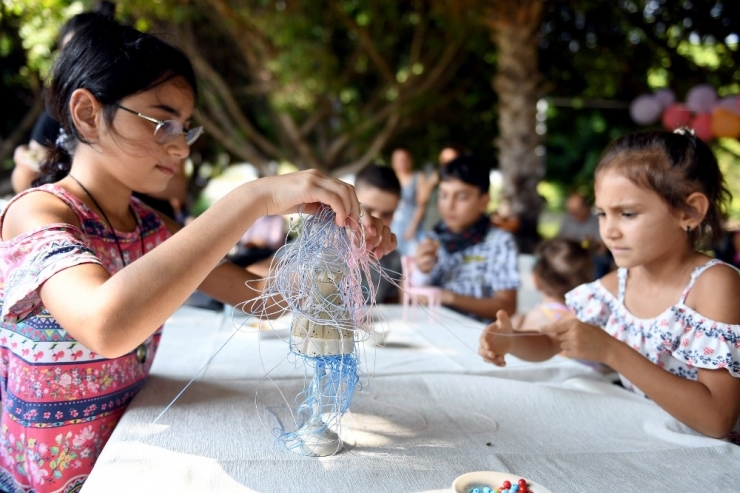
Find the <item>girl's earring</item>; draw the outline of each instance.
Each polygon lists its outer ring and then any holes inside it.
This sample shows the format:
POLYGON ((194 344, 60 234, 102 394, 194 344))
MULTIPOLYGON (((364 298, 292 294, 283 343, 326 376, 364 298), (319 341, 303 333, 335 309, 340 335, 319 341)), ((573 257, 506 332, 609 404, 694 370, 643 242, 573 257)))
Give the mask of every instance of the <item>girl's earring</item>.
POLYGON ((691 229, 689 225, 687 225, 686 228, 686 234, 689 235, 690 235, 691 231, 691 229))

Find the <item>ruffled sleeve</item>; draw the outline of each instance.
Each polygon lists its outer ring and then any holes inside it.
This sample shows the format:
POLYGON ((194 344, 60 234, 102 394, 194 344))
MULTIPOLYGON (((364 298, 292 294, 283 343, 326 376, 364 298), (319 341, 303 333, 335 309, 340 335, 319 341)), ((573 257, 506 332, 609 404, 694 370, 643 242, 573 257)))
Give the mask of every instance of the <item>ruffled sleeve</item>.
POLYGON ((675 314, 679 324, 684 328, 678 342, 672 353, 673 357, 694 367, 706 369, 727 369, 735 378, 740 378, 740 324, 728 324, 712 321, 687 307, 675 307, 675 314))
POLYGON ((2 308, 0 318, 7 323, 16 323, 34 312, 41 304, 37 289, 53 275, 67 268, 84 263, 95 263, 102 265, 86 241, 84 235, 78 228, 67 225, 51 225, 31 231, 2 244, 0 251, 2 262, 0 266, 0 276, 2 295, 2 308))
POLYGON ((610 301, 611 296, 603 287, 599 281, 581 285, 568 292, 565 297, 566 304, 575 314, 580 321, 601 327, 605 326, 611 314, 610 301))

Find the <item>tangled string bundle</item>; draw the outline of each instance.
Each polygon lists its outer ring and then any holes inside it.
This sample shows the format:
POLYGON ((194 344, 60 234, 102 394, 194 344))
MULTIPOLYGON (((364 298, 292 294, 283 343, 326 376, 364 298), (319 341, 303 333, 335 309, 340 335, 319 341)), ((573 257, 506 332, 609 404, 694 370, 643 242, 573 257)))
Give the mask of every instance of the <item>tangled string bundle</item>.
POLYGON ((307 371, 312 370, 311 379, 297 397, 298 405, 294 415, 296 429, 288 432, 280 426, 278 437, 288 449, 304 455, 321 456, 334 454, 342 448, 340 433, 341 417, 349 408, 355 391, 360 387, 359 356, 355 342, 362 339, 362 333, 372 331, 372 317, 369 309, 374 306, 377 287, 373 285, 371 271, 377 271, 386 277, 376 257, 366 250, 364 234, 361 227, 351 229, 337 226, 335 222, 335 213, 328 207, 322 206, 315 215, 303 217, 298 227, 298 240, 285 246, 271 268, 272 274, 261 296, 264 307, 280 302, 293 316, 289 346, 297 366, 304 365, 307 371), (363 287, 363 277, 368 285, 363 287))
POLYGON ((296 241, 283 246, 271 269, 272 275, 261 296, 267 304, 281 299, 291 313, 299 314, 314 323, 367 331, 371 330, 371 318, 368 308, 376 304, 375 295, 378 288, 372 284, 370 271, 383 271, 376 257, 366 250, 364 234, 359 227, 356 231, 335 225, 335 214, 328 206, 321 206, 316 214, 303 216, 301 222, 293 226, 292 230, 299 232, 296 241), (317 276, 342 272, 341 278, 335 280, 338 290, 335 296, 316 296, 317 290, 326 279, 319 280, 317 276), (306 305, 306 299, 314 299, 320 303, 306 305), (362 287, 362 276, 368 281, 367 290, 362 287))

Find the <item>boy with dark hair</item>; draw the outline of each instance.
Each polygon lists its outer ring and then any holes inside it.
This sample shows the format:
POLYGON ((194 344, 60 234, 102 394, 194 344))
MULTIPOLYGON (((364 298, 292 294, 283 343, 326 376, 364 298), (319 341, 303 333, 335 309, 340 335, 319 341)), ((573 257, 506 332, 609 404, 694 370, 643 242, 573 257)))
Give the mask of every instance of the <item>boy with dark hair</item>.
MULTIPOLYGON (((401 185, 393 169, 375 164, 369 164, 356 175, 354 187, 357 197, 363 207, 364 212, 380 219, 384 225, 390 227, 393 216, 399 202, 401 193, 401 185)), ((379 273, 373 271, 371 274, 373 285, 377 287, 376 303, 398 303, 398 289, 396 285, 381 277, 379 273)), ((380 259, 380 265, 389 276, 398 284, 401 269, 400 254, 395 250, 380 259)))
POLYGON ((512 235, 493 226, 485 213, 490 198, 488 190, 490 185, 489 170, 472 156, 467 155, 456 158, 440 169, 439 207, 442 218, 426 240, 419 245, 416 254, 416 264, 420 275, 416 275, 416 283, 438 286, 443 289, 442 304, 483 321, 494 321, 497 310, 504 310, 511 315, 516 310, 517 292, 520 283, 517 265, 517 249, 512 235))

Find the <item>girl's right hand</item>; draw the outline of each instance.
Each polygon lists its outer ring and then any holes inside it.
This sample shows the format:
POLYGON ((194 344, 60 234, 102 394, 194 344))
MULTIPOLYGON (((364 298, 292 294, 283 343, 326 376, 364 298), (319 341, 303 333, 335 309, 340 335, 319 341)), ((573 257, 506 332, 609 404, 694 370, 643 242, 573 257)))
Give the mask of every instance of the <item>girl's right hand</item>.
POLYGON ((514 342, 511 335, 499 335, 502 334, 513 334, 513 329, 511 321, 507 313, 503 310, 499 310, 496 315, 497 320, 485 328, 480 338, 479 353, 485 361, 501 367, 506 365, 504 356, 512 350, 514 342))
POLYGON ((341 227, 348 226, 357 228, 360 223, 360 204, 356 196, 353 186, 338 179, 329 177, 315 170, 307 170, 287 174, 262 178, 253 182, 265 200, 266 209, 262 215, 283 215, 298 212, 314 214, 322 203, 328 205, 336 213, 336 224, 341 227))
POLYGON ((434 240, 430 238, 426 238, 421 242, 417 248, 415 256, 416 258, 416 265, 419 271, 425 274, 429 273, 437 263, 437 252, 439 244, 434 240))
POLYGON ((382 221, 369 214, 360 214, 361 207, 353 186, 337 179, 329 177, 315 170, 307 170, 288 174, 263 178, 254 182, 265 198, 266 209, 263 215, 282 215, 295 212, 314 214, 322 204, 328 205, 335 213, 337 226, 349 228, 356 231, 364 230, 365 246, 379 258, 396 249, 396 239, 388 227, 384 226, 382 221))

